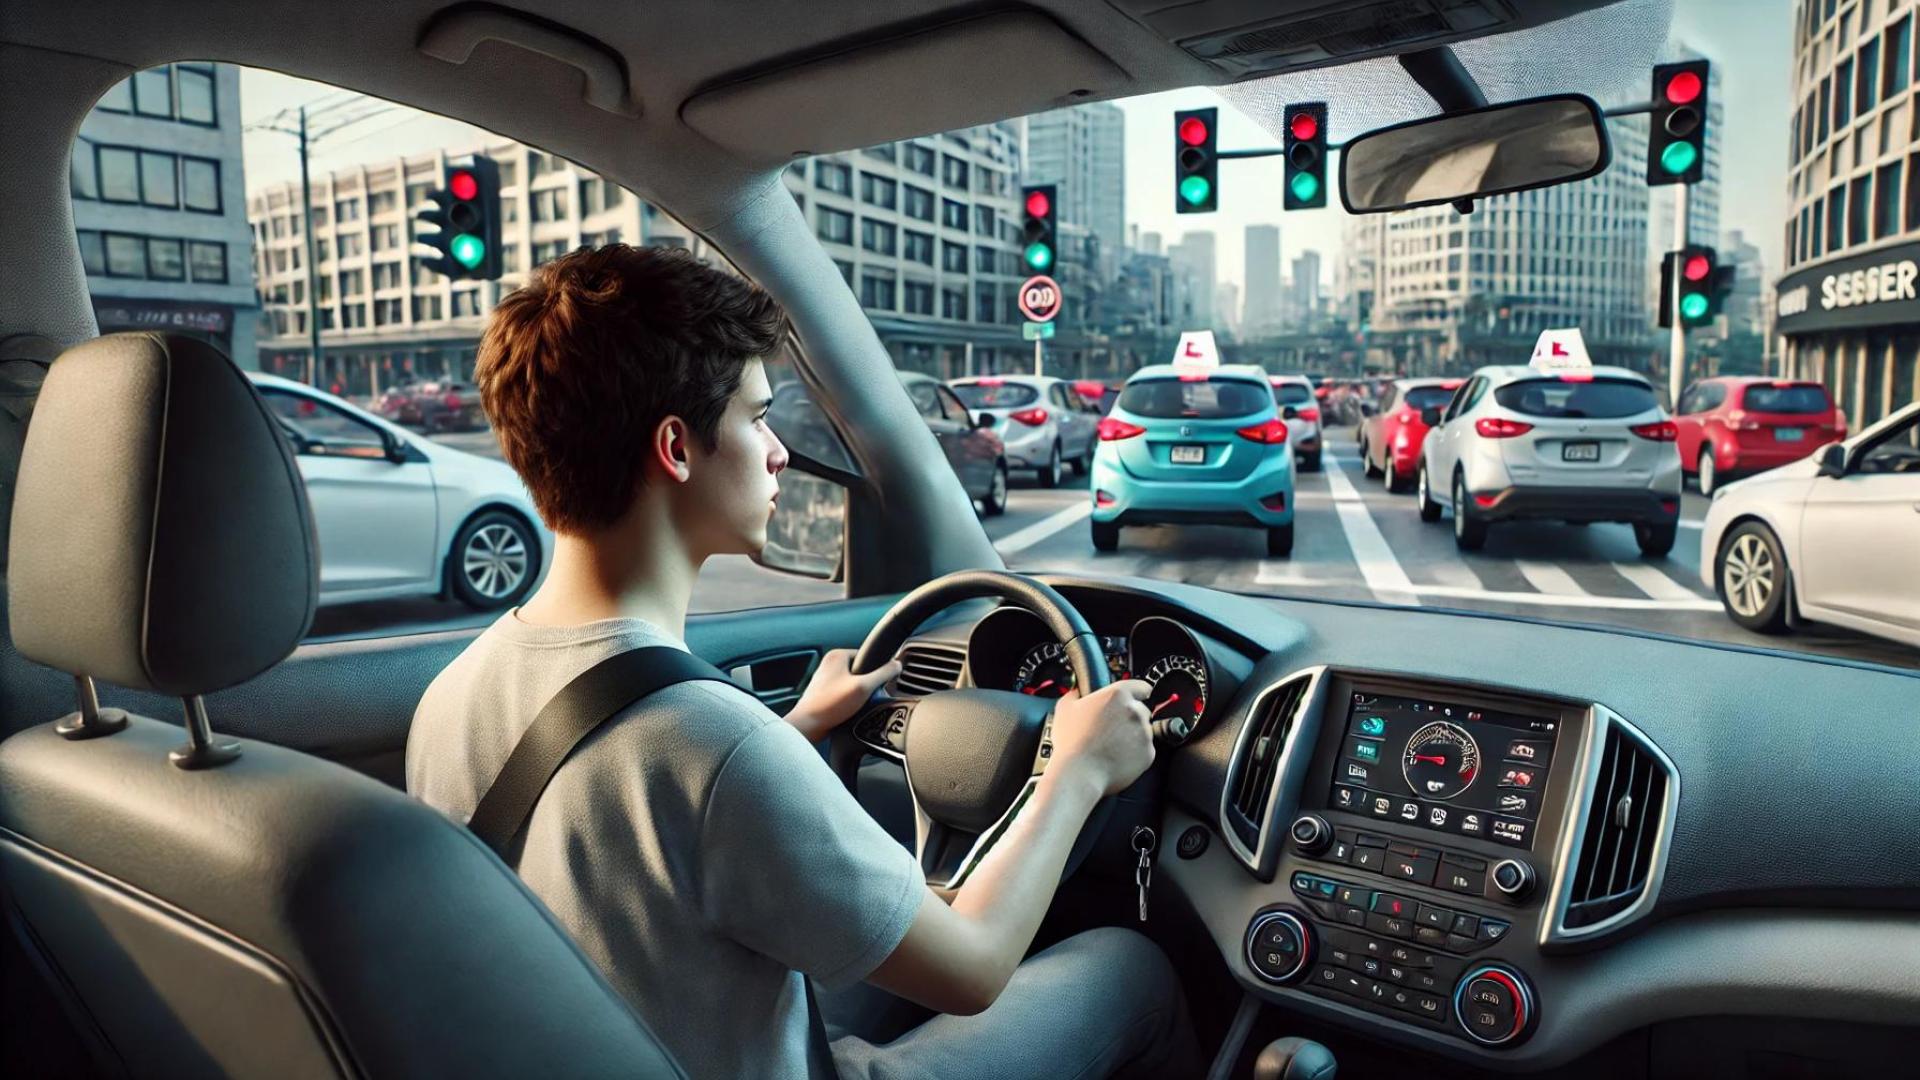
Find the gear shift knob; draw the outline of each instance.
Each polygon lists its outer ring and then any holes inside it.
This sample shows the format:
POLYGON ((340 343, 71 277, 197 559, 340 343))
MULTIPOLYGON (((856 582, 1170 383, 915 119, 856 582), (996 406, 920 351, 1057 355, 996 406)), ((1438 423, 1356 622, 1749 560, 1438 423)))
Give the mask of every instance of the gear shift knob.
POLYGON ((1319 1042, 1297 1037, 1289 1037, 1273 1041, 1260 1053, 1254 1065, 1253 1073, 1255 1080, 1334 1080, 1337 1064, 1333 1053, 1319 1042))

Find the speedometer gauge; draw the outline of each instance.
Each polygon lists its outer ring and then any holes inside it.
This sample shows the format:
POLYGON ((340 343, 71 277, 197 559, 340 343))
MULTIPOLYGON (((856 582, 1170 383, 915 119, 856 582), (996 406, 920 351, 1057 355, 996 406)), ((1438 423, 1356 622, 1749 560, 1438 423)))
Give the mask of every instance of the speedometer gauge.
POLYGON ((1063 645, 1055 641, 1036 646, 1025 655, 1015 674, 1013 690, 1030 695, 1056 698, 1064 696, 1076 686, 1076 680, 1063 645))
POLYGON ((1163 658, 1148 668, 1143 677, 1150 685, 1148 700, 1152 722, 1164 721, 1181 738, 1196 727, 1204 712, 1209 689, 1206 665, 1199 658, 1183 655, 1174 655, 1163 658))
POLYGON ((1462 728, 1449 722, 1435 722, 1418 729, 1410 739, 1403 755, 1403 775, 1414 792, 1421 797, 1442 800, 1452 799, 1469 788, 1477 776, 1480 768, 1480 753, 1476 741, 1462 728))

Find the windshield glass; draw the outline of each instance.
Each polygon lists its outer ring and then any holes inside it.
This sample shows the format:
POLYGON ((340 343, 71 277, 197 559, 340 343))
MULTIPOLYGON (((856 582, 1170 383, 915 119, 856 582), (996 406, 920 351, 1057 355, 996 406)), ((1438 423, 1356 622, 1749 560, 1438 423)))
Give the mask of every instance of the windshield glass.
POLYGON ((1040 392, 1035 388, 1024 384, 969 383, 955 385, 953 389, 964 404, 970 408, 1005 408, 1025 406, 1037 400, 1040 392))
POLYGON ((1781 386, 1751 385, 1746 388, 1743 397, 1743 407, 1748 411, 1769 413, 1810 415, 1829 412, 1834 407, 1824 387, 1815 385, 1781 386))
POLYGON ((1416 411, 1431 407, 1444 407, 1453 397, 1455 390, 1437 386, 1415 387, 1406 392, 1404 402, 1406 406, 1416 411))
POLYGON ((1591 381, 1564 381, 1557 379, 1531 379, 1504 385, 1494 391, 1494 397, 1502 407, 1525 415, 1549 418, 1581 418, 1602 419, 1632 416, 1657 408, 1657 401, 1650 387, 1636 381, 1606 378, 1599 378, 1591 381))
POLYGON ((1170 378, 1157 378, 1131 381, 1120 395, 1117 408, 1139 417, 1211 419, 1248 416, 1271 408, 1274 400, 1256 383, 1223 380, 1187 381, 1170 378))
POLYGON ((1296 405, 1307 403, 1311 403, 1314 399, 1313 391, 1306 385, 1298 383, 1280 383, 1275 388, 1275 398, 1279 403, 1296 405))

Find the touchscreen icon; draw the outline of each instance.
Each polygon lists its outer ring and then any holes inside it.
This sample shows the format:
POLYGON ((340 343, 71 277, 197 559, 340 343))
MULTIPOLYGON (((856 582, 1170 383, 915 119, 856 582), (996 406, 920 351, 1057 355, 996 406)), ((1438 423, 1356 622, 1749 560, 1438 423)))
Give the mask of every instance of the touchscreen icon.
POLYGON ((1430 807, 1429 812, 1429 825, 1436 828, 1445 826, 1448 815, 1447 809, 1443 807, 1430 807))
POLYGON ((1386 726, 1384 718, 1376 716, 1371 716, 1362 720, 1359 726, 1360 733, 1369 736, 1380 736, 1384 734, 1386 726))

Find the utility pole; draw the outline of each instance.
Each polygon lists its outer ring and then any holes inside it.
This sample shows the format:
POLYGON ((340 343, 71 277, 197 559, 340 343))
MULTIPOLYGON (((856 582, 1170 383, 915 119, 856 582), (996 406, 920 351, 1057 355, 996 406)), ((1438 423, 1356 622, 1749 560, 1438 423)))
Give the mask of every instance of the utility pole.
MULTIPOLYGON (((1682 277, 1676 266, 1671 274, 1671 295, 1664 300, 1672 314, 1670 333, 1669 378, 1669 407, 1676 410, 1685 384, 1686 362, 1686 328, 1679 310, 1682 277)), ((1685 249, 1689 243, 1688 204, 1690 184, 1675 184, 1675 225, 1673 250, 1678 251, 1685 249)))
POLYGON ((306 383, 316 386, 321 355, 321 339, 317 293, 318 274, 309 166, 307 110, 304 105, 300 107, 298 135, 302 190, 302 223, 307 271, 306 292, 310 352, 306 367, 306 383))

